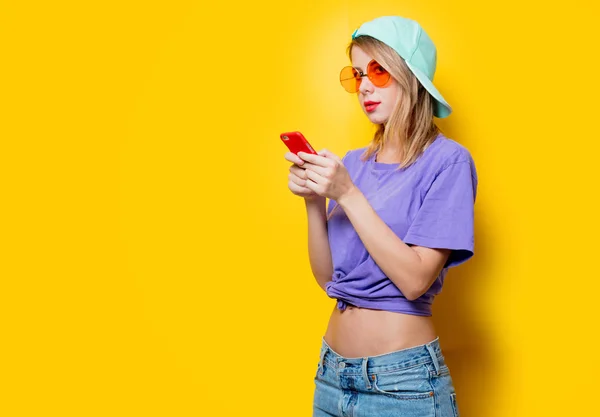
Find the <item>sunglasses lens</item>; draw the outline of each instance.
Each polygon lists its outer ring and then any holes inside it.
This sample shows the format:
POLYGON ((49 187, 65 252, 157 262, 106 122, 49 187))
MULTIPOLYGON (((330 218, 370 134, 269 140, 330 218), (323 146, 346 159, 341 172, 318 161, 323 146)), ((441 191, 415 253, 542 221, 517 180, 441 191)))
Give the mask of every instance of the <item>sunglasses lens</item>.
POLYGON ((378 87, 382 87, 386 85, 390 78, 389 72, 378 63, 375 61, 371 61, 368 66, 367 71, 368 76, 371 81, 374 85, 378 87))
POLYGON ((340 74, 340 80, 341 84, 344 88, 344 89, 350 93, 354 93, 358 91, 360 84, 361 79, 358 74, 357 70, 352 67, 348 66, 348 67, 343 68, 340 74))

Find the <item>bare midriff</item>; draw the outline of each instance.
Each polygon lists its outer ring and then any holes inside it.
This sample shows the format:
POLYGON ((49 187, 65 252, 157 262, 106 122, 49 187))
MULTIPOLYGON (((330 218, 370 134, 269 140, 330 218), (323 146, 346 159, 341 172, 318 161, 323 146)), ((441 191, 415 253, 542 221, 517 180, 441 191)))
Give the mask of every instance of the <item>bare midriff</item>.
POLYGON ((412 315, 394 312, 361 308, 349 304, 345 310, 333 309, 324 338, 328 345, 338 354, 348 358, 356 358, 370 356, 376 356, 403 349, 429 343, 437 337, 431 317, 412 315))

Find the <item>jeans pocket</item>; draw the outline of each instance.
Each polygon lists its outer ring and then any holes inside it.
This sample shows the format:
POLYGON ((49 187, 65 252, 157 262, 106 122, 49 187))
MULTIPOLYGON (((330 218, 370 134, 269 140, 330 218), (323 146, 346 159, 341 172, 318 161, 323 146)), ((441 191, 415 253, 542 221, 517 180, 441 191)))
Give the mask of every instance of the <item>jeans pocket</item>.
POLYGON ((459 417, 459 413, 456 398, 456 393, 451 393, 451 402, 454 415, 454 417, 459 417))
POLYGON ((415 400, 432 398, 434 394, 432 387, 429 381, 429 374, 427 368, 423 366, 418 366, 411 368, 398 370, 390 372, 382 372, 373 374, 372 381, 374 390, 379 393, 402 400, 415 400))

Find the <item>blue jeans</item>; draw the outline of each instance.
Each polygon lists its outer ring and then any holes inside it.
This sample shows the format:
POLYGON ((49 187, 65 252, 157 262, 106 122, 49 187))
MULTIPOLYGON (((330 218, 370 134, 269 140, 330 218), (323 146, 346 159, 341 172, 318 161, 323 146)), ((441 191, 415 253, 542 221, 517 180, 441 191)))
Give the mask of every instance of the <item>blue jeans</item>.
POLYGON ((320 358, 315 379, 315 387, 313 407, 313 417, 459 417, 453 384, 448 368, 444 361, 438 338, 429 343, 380 355, 362 358, 345 358, 333 351, 323 339, 320 358))

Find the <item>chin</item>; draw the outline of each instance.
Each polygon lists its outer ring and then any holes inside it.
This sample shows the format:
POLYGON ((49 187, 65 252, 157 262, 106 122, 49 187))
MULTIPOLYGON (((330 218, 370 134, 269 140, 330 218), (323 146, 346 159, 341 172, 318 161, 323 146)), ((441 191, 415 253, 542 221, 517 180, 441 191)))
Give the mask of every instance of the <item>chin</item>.
POLYGON ((370 121, 374 124, 383 124, 387 121, 388 117, 376 113, 372 114, 366 113, 367 116, 370 121))

